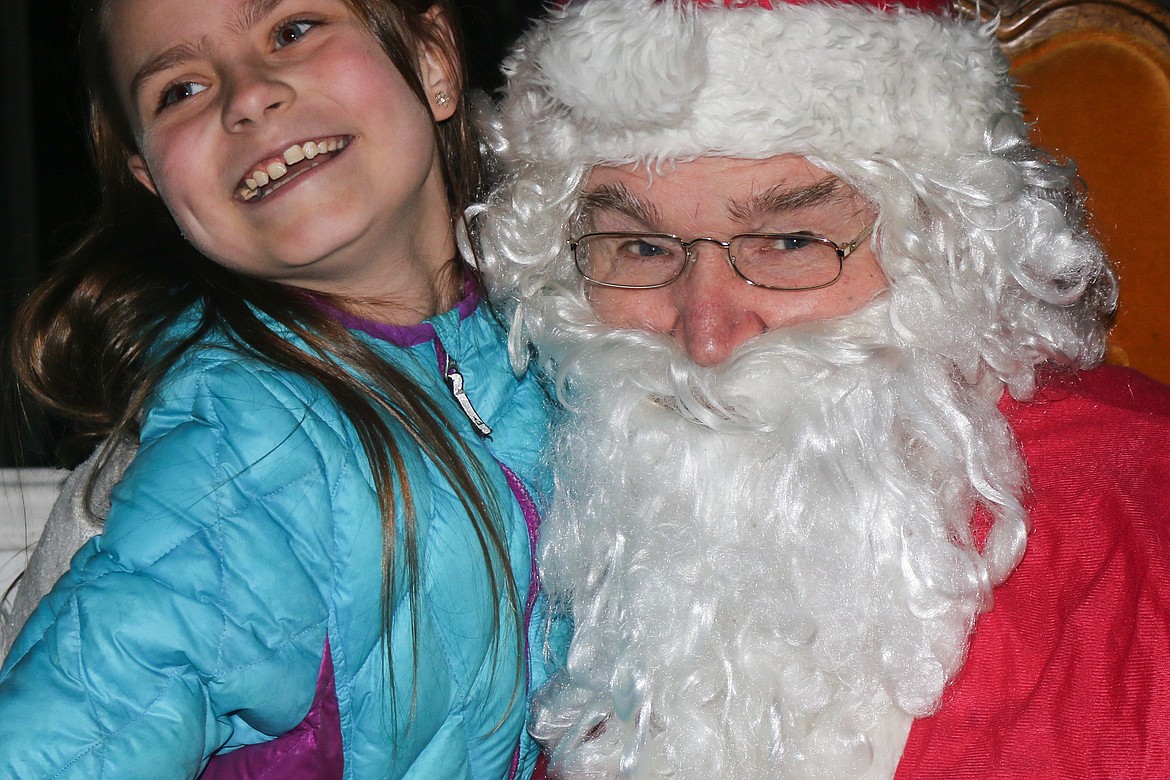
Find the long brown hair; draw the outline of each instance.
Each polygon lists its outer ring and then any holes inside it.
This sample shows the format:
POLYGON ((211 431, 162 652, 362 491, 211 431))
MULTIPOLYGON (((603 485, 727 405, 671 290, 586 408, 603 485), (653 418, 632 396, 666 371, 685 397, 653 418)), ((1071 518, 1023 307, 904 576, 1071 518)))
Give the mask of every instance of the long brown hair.
MULTIPOLYGON (((100 178, 102 201, 89 230, 22 307, 13 326, 12 357, 18 378, 33 398, 74 425, 75 453, 123 438, 137 440, 139 421, 150 396, 179 356, 213 331, 223 333, 243 352, 269 364, 310 377, 325 387, 354 426, 371 467, 383 521, 383 629, 388 630, 393 606, 397 531, 403 534, 402 550, 411 604, 419 604, 419 556, 410 482, 403 455, 387 421, 397 421, 450 481, 469 516, 487 567, 494 601, 504 599, 515 626, 517 661, 513 700, 519 685, 523 644, 521 608, 499 518, 503 509, 492 500, 483 471, 437 403, 407 375, 387 362, 296 288, 244 275, 212 262, 184 241, 165 206, 131 178, 127 162, 136 145, 110 73, 103 0, 94 0, 87 9, 82 36, 83 77, 88 91, 92 151, 100 178), (198 326, 180 343, 157 355, 157 343, 183 312, 193 309, 201 314, 198 326), (273 331, 261 317, 268 317, 298 337, 308 348, 297 347, 273 331), (401 501, 401 517, 395 510, 396 492, 401 501)), ((456 15, 447 0, 345 0, 347 6, 381 43, 389 58, 423 104, 429 103, 416 69, 419 46, 436 46, 462 69, 461 44, 456 15)), ((435 126, 452 214, 459 215, 482 188, 478 147, 469 120, 466 73, 460 72, 459 106, 453 117, 435 126)), ((451 269, 471 273, 456 257, 451 269)), ((345 300, 330 299, 331 304, 345 309, 345 300)), ((412 610, 412 629, 417 629, 417 612, 412 610)))

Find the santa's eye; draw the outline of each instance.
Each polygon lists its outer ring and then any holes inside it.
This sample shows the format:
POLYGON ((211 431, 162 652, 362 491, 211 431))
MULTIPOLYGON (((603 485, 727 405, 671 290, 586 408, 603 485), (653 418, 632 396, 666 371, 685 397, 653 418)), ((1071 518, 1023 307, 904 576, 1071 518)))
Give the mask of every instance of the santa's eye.
POLYGON ((660 241, 657 242, 651 239, 633 238, 621 244, 618 249, 619 255, 640 258, 652 258, 671 254, 671 250, 660 241))
POLYGON ((799 233, 780 234, 776 236, 772 243, 771 249, 778 251, 794 251, 806 248, 812 244, 816 243, 816 238, 810 233, 803 232, 799 233))

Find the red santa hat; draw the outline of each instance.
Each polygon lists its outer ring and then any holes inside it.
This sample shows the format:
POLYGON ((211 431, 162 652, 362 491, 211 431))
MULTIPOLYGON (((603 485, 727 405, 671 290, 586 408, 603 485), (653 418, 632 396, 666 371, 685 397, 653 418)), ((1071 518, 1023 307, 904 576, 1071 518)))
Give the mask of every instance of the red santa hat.
POLYGON ((770 0, 575 0, 553 8, 522 40, 504 66, 510 80, 503 106, 504 160, 576 165, 681 159, 714 154, 758 159, 789 152, 826 160, 947 156, 985 149, 985 133, 996 116, 1019 111, 992 29, 956 15, 945 0, 870 0, 794 3, 770 0))

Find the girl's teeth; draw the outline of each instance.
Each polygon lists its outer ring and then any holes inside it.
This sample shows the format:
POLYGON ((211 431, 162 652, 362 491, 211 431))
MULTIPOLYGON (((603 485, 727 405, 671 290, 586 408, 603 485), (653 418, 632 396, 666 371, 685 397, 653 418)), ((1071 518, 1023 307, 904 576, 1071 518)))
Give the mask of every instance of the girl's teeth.
POLYGON ((303 146, 299 145, 293 145, 283 152, 283 157, 287 165, 293 165, 306 159, 306 154, 303 146))
POLYGON ((245 187, 241 192, 247 201, 257 194, 257 190, 282 177, 287 174, 289 167, 307 159, 311 160, 319 155, 338 151, 346 146, 346 142, 335 138, 320 142, 308 141, 303 144, 291 146, 283 152, 283 163, 279 160, 273 162, 264 168, 255 170, 244 182, 245 187))

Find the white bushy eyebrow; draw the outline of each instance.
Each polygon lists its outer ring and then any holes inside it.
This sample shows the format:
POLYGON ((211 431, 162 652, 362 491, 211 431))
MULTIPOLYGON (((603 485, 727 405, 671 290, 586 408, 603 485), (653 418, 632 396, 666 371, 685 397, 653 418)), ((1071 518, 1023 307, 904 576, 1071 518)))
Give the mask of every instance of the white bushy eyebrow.
POLYGON ((847 195, 842 182, 835 177, 830 177, 807 186, 793 187, 783 184, 777 184, 744 200, 734 199, 727 203, 726 212, 732 218, 740 222, 751 222, 764 215, 775 215, 846 199, 847 195))
POLYGON ((593 213, 599 211, 609 211, 618 213, 640 222, 647 227, 659 224, 661 220, 659 212, 651 205, 644 202, 622 184, 606 184, 584 193, 579 200, 579 212, 584 223, 591 224, 593 213))
MULTIPOLYGON (((765 215, 771 216, 848 199, 849 191, 837 177, 829 177, 812 184, 794 187, 786 184, 777 184, 745 199, 731 199, 723 208, 732 219, 742 223, 752 222, 765 215)), ((609 211, 624 215, 649 227, 659 224, 661 220, 658 210, 651 204, 646 203, 622 184, 606 184, 584 193, 579 200, 580 219, 583 225, 591 225, 594 212, 609 211)))

